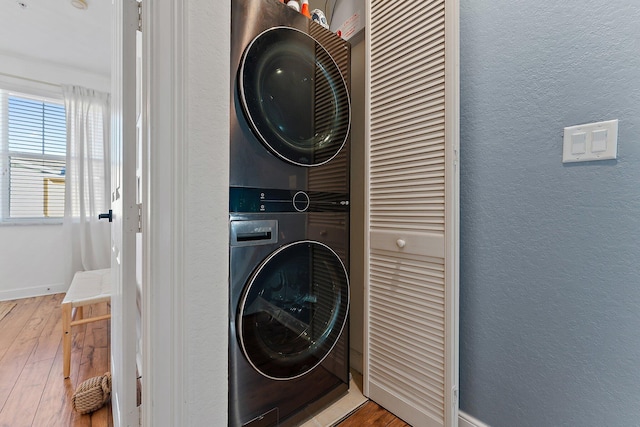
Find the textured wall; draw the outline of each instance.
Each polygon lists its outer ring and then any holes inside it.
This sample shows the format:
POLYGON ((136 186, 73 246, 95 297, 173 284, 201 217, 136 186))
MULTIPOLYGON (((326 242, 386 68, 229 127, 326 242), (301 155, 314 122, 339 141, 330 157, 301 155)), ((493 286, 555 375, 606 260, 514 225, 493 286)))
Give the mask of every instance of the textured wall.
POLYGON ((493 427, 558 426, 622 426, 640 424, 640 4, 627 0, 567 0, 563 1, 461 0, 461 292, 460 361, 461 409, 493 427), (619 118, 618 160, 562 165, 562 130, 565 126, 619 118))
POLYGON ((229 60, 231 3, 202 0, 190 0, 186 2, 188 9, 187 58, 187 125, 188 131, 187 170, 185 186, 185 199, 187 206, 184 219, 186 280, 184 284, 186 344, 185 353, 188 375, 185 406, 188 427, 227 426, 228 390, 227 384, 228 372, 228 268, 229 240, 228 236, 229 140, 229 60))
POLYGON ((56 225, 6 225, 0 226, 0 277, 0 301, 67 291, 69 284, 65 276, 68 271, 70 251, 65 245, 66 241, 61 223, 56 225))
MULTIPOLYGON (((66 291, 69 285, 67 275, 69 253, 67 249, 61 223, 50 225, 10 225, 4 224, 0 226, 0 300, 13 299, 66 291)), ((0 84, 3 89, 62 98, 62 93, 57 84, 76 84, 108 92, 110 88, 110 77, 84 72, 58 64, 36 61, 26 58, 19 58, 0 53, 0 84)))

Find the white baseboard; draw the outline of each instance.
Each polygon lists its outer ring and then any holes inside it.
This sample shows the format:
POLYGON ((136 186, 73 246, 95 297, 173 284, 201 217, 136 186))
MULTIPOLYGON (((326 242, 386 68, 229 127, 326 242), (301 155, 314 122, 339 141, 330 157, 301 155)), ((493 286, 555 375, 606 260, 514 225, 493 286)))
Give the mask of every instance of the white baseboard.
POLYGON ((53 284, 34 287, 0 291, 0 301, 4 301, 31 297, 59 293, 65 293, 69 287, 63 283, 53 284))
POLYGON ((491 427, 486 424, 482 422, 460 410, 459 411, 458 427, 491 427))

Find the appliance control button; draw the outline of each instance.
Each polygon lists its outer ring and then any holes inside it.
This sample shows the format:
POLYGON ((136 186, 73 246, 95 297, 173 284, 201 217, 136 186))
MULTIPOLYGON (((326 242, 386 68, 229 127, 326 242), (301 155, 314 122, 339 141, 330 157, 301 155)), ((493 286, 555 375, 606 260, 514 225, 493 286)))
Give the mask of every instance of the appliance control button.
POLYGON ((293 205, 295 210, 299 212, 303 212, 307 210, 309 207, 310 201, 309 197, 305 192, 301 191, 298 191, 293 197, 293 201, 292 199, 293 205))

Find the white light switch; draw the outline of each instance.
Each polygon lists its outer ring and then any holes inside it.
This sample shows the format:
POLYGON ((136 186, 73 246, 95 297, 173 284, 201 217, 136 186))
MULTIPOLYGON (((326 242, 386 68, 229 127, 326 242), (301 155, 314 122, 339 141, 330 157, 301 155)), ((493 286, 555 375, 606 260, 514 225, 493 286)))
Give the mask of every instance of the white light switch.
POLYGON ((564 128, 563 155, 563 163, 615 159, 617 158, 617 144, 618 120, 607 121, 587 124, 568 127, 564 128))
POLYGON ((571 135, 571 152, 573 155, 577 155, 586 153, 586 140, 587 134, 584 132, 579 132, 571 135))
POLYGON ((608 133, 606 129, 602 129, 600 130, 594 130, 592 133, 592 138, 591 151, 595 153, 596 152, 602 152, 606 151, 607 147, 607 133, 608 133))

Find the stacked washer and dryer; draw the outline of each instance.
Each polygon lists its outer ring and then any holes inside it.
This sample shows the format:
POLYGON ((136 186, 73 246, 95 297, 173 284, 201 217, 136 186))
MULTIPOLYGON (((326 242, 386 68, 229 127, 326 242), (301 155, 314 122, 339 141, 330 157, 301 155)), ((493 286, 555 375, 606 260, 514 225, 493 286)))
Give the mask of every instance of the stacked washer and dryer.
POLYGON ((348 390, 349 378, 348 314, 349 310, 349 175, 350 119, 349 79, 350 45, 336 35, 276 0, 232 0, 230 164, 230 213, 229 425, 259 427, 294 425, 348 390))

